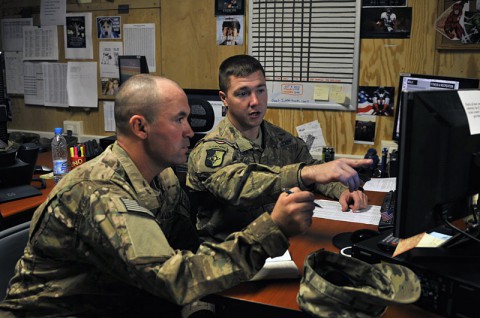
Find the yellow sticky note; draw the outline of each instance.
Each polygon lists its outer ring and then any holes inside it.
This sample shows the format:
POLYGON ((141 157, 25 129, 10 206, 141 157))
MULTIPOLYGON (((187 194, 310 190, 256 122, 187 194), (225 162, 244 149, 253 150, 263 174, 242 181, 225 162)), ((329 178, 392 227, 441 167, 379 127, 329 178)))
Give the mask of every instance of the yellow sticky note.
POLYGON ((314 100, 322 100, 324 101, 329 100, 329 87, 326 85, 316 85, 314 88, 314 100))
POLYGON ((330 98, 335 102, 340 104, 344 104, 346 99, 346 95, 341 91, 336 91, 338 92, 332 92, 330 98))

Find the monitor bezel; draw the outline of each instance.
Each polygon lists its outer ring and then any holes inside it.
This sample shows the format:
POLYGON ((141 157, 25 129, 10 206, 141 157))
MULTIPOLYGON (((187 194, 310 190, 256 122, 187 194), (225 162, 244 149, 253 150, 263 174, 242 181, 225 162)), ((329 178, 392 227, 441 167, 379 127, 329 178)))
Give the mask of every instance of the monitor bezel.
POLYGON ((458 89, 473 89, 480 88, 480 80, 475 78, 461 77, 448 76, 434 75, 425 74, 409 73, 401 73, 399 77, 398 89, 396 105, 395 110, 394 121, 392 133, 392 141, 398 142, 400 132, 399 131, 399 118, 401 114, 401 104, 403 91, 403 84, 404 78, 413 78, 426 79, 448 81, 458 82, 458 89))
POLYGON ((471 196, 480 192, 480 169, 480 165, 475 163, 480 156, 480 134, 470 135, 468 120, 457 91, 438 90, 436 91, 422 91, 404 92, 402 102, 404 107, 400 121, 401 127, 401 135, 399 141, 398 176, 396 182, 396 193, 394 221, 394 237, 405 238, 431 230, 446 223, 444 220, 453 221, 469 215, 471 211, 471 196), (436 98, 433 103, 431 98, 436 98))

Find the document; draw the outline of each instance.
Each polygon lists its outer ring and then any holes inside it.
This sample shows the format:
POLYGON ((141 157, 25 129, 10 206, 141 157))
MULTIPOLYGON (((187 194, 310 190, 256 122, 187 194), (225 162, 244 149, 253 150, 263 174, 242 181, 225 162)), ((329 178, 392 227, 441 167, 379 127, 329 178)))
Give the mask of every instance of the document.
POLYGON ((68 96, 68 102, 69 106, 78 107, 89 107, 98 108, 97 76, 97 62, 68 62, 67 84, 68 96))
POLYGON ((471 135, 480 134, 480 91, 476 90, 470 91, 458 91, 458 94, 467 115, 467 118, 471 135))
POLYGON ((58 48, 58 37, 57 26, 51 26, 39 27, 34 26, 30 27, 23 27, 23 60, 53 60, 57 61, 59 57, 58 48))
POLYGON ((44 79, 44 106, 64 107, 68 107, 67 82, 67 63, 42 63, 44 79))
POLYGON ((371 178, 370 180, 366 182, 364 186, 363 185, 364 190, 370 191, 385 192, 394 191, 396 188, 396 178, 394 177, 392 178, 371 178))
POLYGON ((296 127, 297 133, 300 138, 305 141, 311 155, 316 155, 322 157, 322 149, 326 145, 321 127, 318 121, 316 120, 296 127))
POLYGON ((123 55, 123 47, 121 42, 116 41, 114 42, 100 41, 99 44, 100 73, 100 78, 119 78, 118 57, 119 55, 123 55))
POLYGON ((5 72, 7 91, 8 94, 24 94, 24 82, 23 59, 23 52, 5 52, 5 72))
POLYGON ((114 102, 112 101, 103 101, 104 117, 104 130, 107 132, 115 132, 116 130, 116 126, 114 116, 114 102))
POLYGON ((124 24, 124 55, 138 55, 145 56, 146 58, 150 74, 151 73, 156 71, 155 48, 155 23, 147 23, 145 24, 124 24))
POLYGON ((42 26, 51 25, 64 25, 65 21, 66 9, 66 0, 42 0, 40 8, 40 20, 42 26))
POLYGON ((17 19, 2 19, 0 27, 1 32, 2 46, 2 51, 19 52, 23 52, 23 26, 33 26, 33 18, 19 18, 17 19))
POLYGON ((43 71, 42 62, 24 62, 23 75, 24 73, 24 100, 25 104, 30 105, 44 105, 44 90, 43 71))
POLYGON ((380 213, 380 206, 370 205, 366 208, 356 212, 349 211, 345 212, 342 211, 340 203, 336 201, 324 200, 316 200, 314 201, 322 207, 322 208, 317 207, 314 209, 314 213, 313 217, 342 221, 366 224, 378 225, 381 216, 380 213))
POLYGON ((65 59, 93 59, 92 30, 92 12, 86 13, 67 13, 65 19, 64 33, 65 49, 65 59))
POLYGON ((268 258, 265 263, 264 267, 250 280, 253 281, 269 279, 275 279, 296 278, 300 277, 300 273, 297 266, 292 259, 290 254, 288 250, 287 250, 284 255, 274 258, 268 258))

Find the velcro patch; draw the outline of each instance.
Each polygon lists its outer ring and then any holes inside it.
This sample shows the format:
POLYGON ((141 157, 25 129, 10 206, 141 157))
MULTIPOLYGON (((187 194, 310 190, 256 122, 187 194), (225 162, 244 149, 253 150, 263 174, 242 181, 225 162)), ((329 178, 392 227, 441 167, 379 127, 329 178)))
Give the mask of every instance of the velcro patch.
POLYGON ((218 167, 222 165, 226 150, 222 148, 212 148, 206 150, 207 154, 205 160, 205 166, 212 168, 218 167))
POLYGON ((150 211, 144 207, 140 206, 137 201, 125 198, 120 198, 120 199, 125 206, 126 210, 130 212, 138 212, 151 214, 151 211, 150 211))

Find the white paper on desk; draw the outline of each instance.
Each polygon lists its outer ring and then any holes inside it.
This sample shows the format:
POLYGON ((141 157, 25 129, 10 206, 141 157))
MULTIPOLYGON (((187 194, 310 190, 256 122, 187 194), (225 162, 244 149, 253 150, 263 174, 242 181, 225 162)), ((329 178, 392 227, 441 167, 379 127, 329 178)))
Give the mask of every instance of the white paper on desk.
POLYGON ((315 200, 322 208, 315 207, 313 217, 342 221, 366 224, 378 225, 381 216, 380 213, 380 206, 370 205, 366 208, 361 210, 357 212, 350 212, 352 211, 344 212, 342 211, 340 203, 336 201, 324 200, 315 200))
POLYGON ((363 187, 365 191, 366 190, 368 191, 387 192, 392 191, 396 189, 396 178, 394 177, 392 178, 372 178, 368 181, 367 181, 363 187))
POLYGON ((23 26, 33 26, 33 18, 19 18, 17 19, 1 19, 0 30, 1 30, 2 48, 3 51, 18 52, 23 52, 23 26))
POLYGON ((68 62, 67 86, 69 106, 78 107, 91 107, 98 108, 97 76, 97 62, 68 62))
POLYGON ((300 273, 297 266, 292 259, 290 254, 288 250, 287 250, 284 255, 274 258, 268 258, 265 263, 264 267, 250 280, 253 281, 271 279, 275 279, 296 278, 300 277, 300 273))

